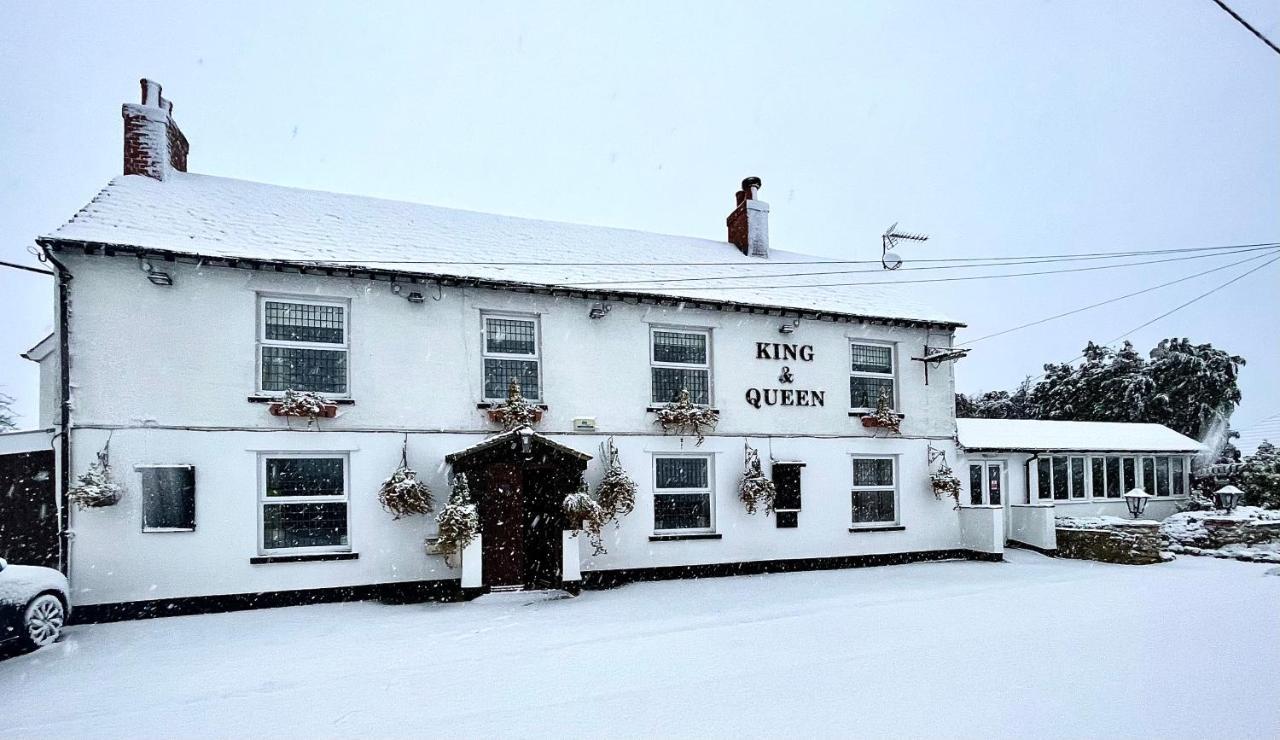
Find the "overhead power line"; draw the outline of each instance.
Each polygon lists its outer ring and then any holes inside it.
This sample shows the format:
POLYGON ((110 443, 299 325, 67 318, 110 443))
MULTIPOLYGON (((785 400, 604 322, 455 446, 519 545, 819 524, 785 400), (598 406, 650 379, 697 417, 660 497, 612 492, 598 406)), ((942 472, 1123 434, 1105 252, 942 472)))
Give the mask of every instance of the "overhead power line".
MULTIPOLYGON (((727 263, 723 261, 551 261, 545 260, 523 261, 467 260, 396 260, 351 258, 347 259, 312 259, 291 261, 316 264, 351 265, 380 264, 482 266, 503 266, 576 267, 581 266, 604 267, 680 267, 691 266, 748 268, 782 266, 865 265, 880 265, 880 259, 851 260, 759 260, 737 263, 727 263)), ((1105 252, 1094 252, 1035 255, 936 258, 914 259, 913 263, 951 263, 997 261, 1032 259, 1072 259, 1113 256, 1117 257, 1275 246, 1280 246, 1280 242, 1269 242, 1146 250, 1135 249, 1105 252)))
MULTIPOLYGON (((743 275, 708 275, 688 277, 631 279, 558 283, 566 287, 613 285, 654 285, 668 286, 673 283, 698 282, 713 280, 756 280, 789 277, 806 277, 885 272, 884 268, 868 269, 816 271, 743 275)), ((1095 256, 1072 258, 1043 258, 1012 262, 994 262, 958 265, 949 265, 902 268, 898 271, 917 270, 947 270, 1013 266, 1027 264, 1035 264, 1116 259, 1122 256, 1136 256, 1143 253, 1130 253, 1126 255, 1095 256)), ((1242 249, 1147 262, 1137 262, 1128 264, 1145 264, 1168 261, 1177 261, 1235 254, 1277 248, 1279 243, 1242 249)), ((913 281, 874 281, 878 284, 893 284, 913 281)), ((1108 265, 1104 267, 1118 267, 1126 265, 1108 265)), ((782 285, 776 287, 799 287, 788 285, 782 285)), ((709 287, 717 288, 722 286, 714 285, 709 287)), ((1088 269, 1105 269, 1101 267, 1088 269)))
POLYGON ((1252 256, 1241 260, 1166 282, 1060 313, 990 334, 968 341, 958 342, 959 347, 969 347, 985 340, 1005 335, 1019 330, 1036 326, 1061 318, 1079 313, 1126 299, 1201 277, 1233 267, 1266 258, 1277 253, 1277 250, 1266 253, 1252 256))
POLYGON ((1257 29, 1227 5, 1221 0, 1211 0, 1224 11, 1237 21, 1241 25, 1248 30, 1276 53, 1280 55, 1280 49, 1257 29))
MULTIPOLYGON (((1095 266, 1021 272, 900 280, 886 280, 769 285, 728 285, 690 286, 679 288, 691 292, 741 290, 760 290, 766 288, 810 288, 864 286, 868 285, 889 286, 912 284, 927 284, 976 280, 999 279, 1088 272, 1138 266, 1187 261, 1234 254, 1252 250, 1238 250, 1230 252, 1196 255, 1095 266)), ((603 284, 599 282, 551 283, 553 287, 586 289, 603 284)), ((636 286, 635 290, 654 290, 669 291, 674 289, 663 285, 636 286)))
POLYGON ((55 274, 52 271, 25 265, 4 261, 0 261, 0 267, 4 267, 40 274, 51 276, 55 274))

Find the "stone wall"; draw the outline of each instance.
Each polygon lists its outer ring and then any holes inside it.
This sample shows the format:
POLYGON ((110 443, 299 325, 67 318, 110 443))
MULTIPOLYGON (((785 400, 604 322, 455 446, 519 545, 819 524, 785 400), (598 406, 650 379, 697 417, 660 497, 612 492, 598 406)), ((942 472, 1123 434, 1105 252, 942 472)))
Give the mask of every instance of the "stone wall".
POLYGON ((1061 557, 1134 565, 1158 563, 1164 561, 1161 556, 1162 544, 1158 522, 1142 520, 1129 521, 1112 518, 1097 518, 1086 523, 1060 519, 1056 529, 1057 555, 1061 557))

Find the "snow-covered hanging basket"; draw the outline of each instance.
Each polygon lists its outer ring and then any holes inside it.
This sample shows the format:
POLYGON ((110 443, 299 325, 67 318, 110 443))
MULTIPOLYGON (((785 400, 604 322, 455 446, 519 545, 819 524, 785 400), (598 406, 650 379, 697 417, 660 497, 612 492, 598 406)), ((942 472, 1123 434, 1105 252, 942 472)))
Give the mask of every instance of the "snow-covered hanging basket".
POLYGON ((938 467, 930 473, 930 483, 931 489, 936 499, 940 500, 944 497, 951 497, 958 508, 959 505, 962 487, 962 483, 947 463, 945 451, 936 449, 930 446, 928 451, 930 464, 938 460, 938 467))
POLYGON ((620 518, 634 510, 638 486, 621 466, 619 453, 611 436, 606 440, 604 454, 607 461, 607 468, 604 476, 596 488, 595 498, 604 513, 606 519, 611 519, 620 525, 620 518))
POLYGON ((763 508, 767 514, 772 513, 774 509, 776 497, 776 488, 773 482, 763 474, 762 467, 758 452, 755 448, 745 445, 745 469, 739 485, 740 500, 744 503, 748 514, 755 514, 759 508, 763 508))
POLYGON ((541 421, 543 413, 542 409, 535 405, 528 402, 522 395, 519 382, 513 379, 509 385, 507 399, 501 404, 487 410, 488 415, 491 421, 500 425, 507 431, 533 425, 541 421))
POLYGON ((281 401, 272 402, 268 407, 269 412, 274 416, 307 418, 309 423, 321 418, 333 418, 337 415, 338 405, 329 402, 319 394, 308 391, 296 391, 289 388, 281 401))
POLYGON ((701 445, 705 440, 705 432, 714 429, 719 420, 718 411, 711 408, 692 404, 688 389, 682 389, 677 396, 676 400, 657 410, 655 423, 661 425, 665 433, 676 432, 680 434, 690 434, 696 438, 696 445, 701 445))
POLYGON ((578 492, 567 495, 563 500, 562 505, 568 524, 569 529, 573 530, 575 538, 579 533, 586 533, 593 548, 593 555, 607 554, 603 541, 602 531, 606 520, 605 512, 599 503, 591 498, 587 490, 587 484, 583 481, 578 492))
POLYGON ((470 501, 469 486, 465 474, 458 474, 454 479, 450 499, 437 516, 438 533, 434 545, 435 552, 447 555, 458 555, 480 534, 480 523, 477 507, 470 501))
POLYGON ((81 510, 112 506, 119 502, 123 492, 122 487, 113 481, 109 461, 109 448, 110 438, 97 455, 97 461, 90 465, 89 469, 77 479, 77 484, 69 489, 67 497, 81 510))
POLYGON ((378 494, 379 501, 383 509, 393 514, 396 520, 406 516, 427 514, 434 511, 434 501, 432 492, 427 484, 418 479, 416 472, 407 466, 407 434, 402 449, 401 463, 387 480, 383 482, 378 494))

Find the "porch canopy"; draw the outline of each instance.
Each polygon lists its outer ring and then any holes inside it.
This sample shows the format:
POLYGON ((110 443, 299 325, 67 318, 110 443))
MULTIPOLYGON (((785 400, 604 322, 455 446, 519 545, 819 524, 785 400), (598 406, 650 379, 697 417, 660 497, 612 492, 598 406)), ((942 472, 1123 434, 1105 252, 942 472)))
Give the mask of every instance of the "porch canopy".
POLYGON ((458 468, 471 467, 478 464, 499 461, 539 459, 544 462, 558 458, 577 470, 584 470, 592 456, 550 439, 527 426, 523 426, 488 438, 481 442, 446 456, 446 462, 458 468))
POLYGON ((1201 452, 1205 449, 1201 443, 1160 424, 1149 423, 1094 422, 992 419, 957 419, 959 445, 969 451, 1047 451, 1185 453, 1192 454, 1201 452))

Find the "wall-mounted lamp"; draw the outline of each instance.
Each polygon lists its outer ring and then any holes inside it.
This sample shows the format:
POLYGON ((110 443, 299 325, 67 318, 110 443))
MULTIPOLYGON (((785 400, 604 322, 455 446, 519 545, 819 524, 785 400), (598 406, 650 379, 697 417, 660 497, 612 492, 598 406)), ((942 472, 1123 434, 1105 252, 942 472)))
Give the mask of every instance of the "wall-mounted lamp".
POLYGON ((173 286, 173 280, 170 274, 165 272, 156 270, 150 261, 142 260, 140 263, 140 269, 147 274, 147 278, 151 283, 161 286, 173 286))
POLYGON ((603 318, 611 311, 611 307, 609 304, 599 303, 594 303, 591 307, 589 313, 589 318, 594 319, 599 319, 603 318))
POLYGON ((409 293, 405 298, 411 303, 419 304, 425 301, 424 295, 420 292, 415 291, 409 293))
POLYGON ((791 334, 800 326, 800 319, 796 319, 790 322, 784 323, 779 327, 779 332, 782 334, 791 334))

